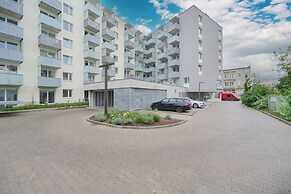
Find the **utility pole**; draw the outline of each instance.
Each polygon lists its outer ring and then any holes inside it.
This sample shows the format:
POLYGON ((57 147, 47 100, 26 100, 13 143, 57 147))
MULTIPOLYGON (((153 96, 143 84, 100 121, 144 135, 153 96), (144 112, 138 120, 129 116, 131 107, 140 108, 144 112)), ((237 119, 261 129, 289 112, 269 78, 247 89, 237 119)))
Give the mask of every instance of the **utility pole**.
POLYGON ((105 78, 105 82, 104 97, 104 104, 105 102, 104 107, 104 114, 107 118, 108 114, 108 67, 106 64, 104 67, 105 78))

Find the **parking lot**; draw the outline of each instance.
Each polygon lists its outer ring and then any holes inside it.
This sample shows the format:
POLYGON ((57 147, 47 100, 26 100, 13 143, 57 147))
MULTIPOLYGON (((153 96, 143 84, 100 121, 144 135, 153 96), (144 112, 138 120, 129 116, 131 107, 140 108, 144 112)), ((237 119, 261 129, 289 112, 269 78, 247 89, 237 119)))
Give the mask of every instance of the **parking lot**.
MULTIPOLYGON (((96 114, 96 110, 81 109, 63 110, 53 110, 0 116, 0 194, 66 193, 168 193, 268 193, 291 193, 291 130, 289 126, 261 113, 242 106, 239 102, 219 102, 211 105, 191 115, 166 112, 174 117, 184 118, 187 122, 183 125, 167 128, 144 130, 121 129, 89 124, 86 120, 89 116, 96 114)), ((160 114, 164 114, 163 110, 160 114)))

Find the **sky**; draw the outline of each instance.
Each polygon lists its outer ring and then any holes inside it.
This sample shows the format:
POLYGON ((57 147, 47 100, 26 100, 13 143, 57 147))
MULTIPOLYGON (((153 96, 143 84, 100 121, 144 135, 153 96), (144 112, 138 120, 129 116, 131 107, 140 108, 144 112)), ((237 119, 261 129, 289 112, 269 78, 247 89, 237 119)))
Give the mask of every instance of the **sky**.
MULTIPOLYGON (((223 27, 223 63, 224 69, 251 65, 252 71, 258 74, 266 75, 270 76, 270 72, 277 67, 277 62, 274 56, 273 52, 280 49, 286 50, 289 44, 291 47, 291 0, 101 0, 101 4, 113 10, 119 16, 145 33, 149 33, 156 30, 159 26, 164 24, 170 19, 193 5, 196 6, 206 13, 220 25, 223 27)), ((279 72, 273 71, 275 74, 279 72)))

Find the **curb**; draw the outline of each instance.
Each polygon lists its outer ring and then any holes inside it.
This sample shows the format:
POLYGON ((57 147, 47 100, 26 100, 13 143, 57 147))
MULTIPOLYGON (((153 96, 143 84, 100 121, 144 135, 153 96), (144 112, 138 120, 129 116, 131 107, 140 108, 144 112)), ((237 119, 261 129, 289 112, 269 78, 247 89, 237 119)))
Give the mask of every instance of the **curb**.
POLYGON ((290 126, 291 126, 291 122, 285 120, 281 118, 276 116, 264 111, 260 110, 257 110, 260 112, 265 114, 278 120, 290 126))
POLYGON ((56 108, 50 108, 34 109, 21 110, 9 111, 0 111, 0 115, 9 114, 19 113, 34 112, 46 111, 51 110, 66 110, 73 109, 86 108, 89 106, 78 106, 80 107, 64 108, 60 107, 56 108))
POLYGON ((138 129, 143 130, 154 129, 163 128, 172 127, 183 124, 187 122, 186 120, 182 120, 176 123, 166 125, 154 126, 148 126, 144 127, 138 126, 124 126, 114 125, 106 123, 96 121, 92 120, 91 121, 88 117, 87 121, 93 124, 100 125, 102 125, 114 128, 131 129, 138 129))

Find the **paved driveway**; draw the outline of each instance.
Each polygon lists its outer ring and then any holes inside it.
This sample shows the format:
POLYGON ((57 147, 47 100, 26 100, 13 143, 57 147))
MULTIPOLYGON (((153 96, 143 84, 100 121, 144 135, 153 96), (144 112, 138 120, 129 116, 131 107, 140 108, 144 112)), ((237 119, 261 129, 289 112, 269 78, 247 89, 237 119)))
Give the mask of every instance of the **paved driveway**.
POLYGON ((165 129, 143 130, 135 130, 111 128, 91 125, 85 120, 95 112, 87 109, 36 112, 0 117, 0 193, 25 193, 30 194, 37 193, 66 193, 70 194, 79 193, 197 193, 265 193, 280 194, 291 193, 291 127, 259 112, 244 107, 238 102, 215 103, 191 116, 176 115, 190 120, 183 125, 165 129))

